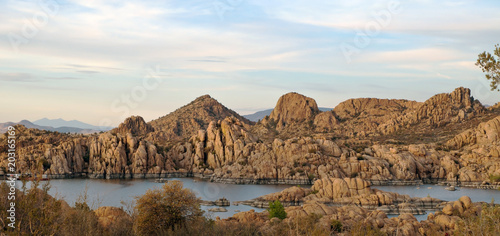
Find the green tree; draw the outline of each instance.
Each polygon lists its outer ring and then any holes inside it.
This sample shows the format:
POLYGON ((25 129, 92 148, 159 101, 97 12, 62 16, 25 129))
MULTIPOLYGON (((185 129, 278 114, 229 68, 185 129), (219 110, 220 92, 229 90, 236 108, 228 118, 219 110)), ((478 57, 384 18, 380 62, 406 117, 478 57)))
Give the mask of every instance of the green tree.
POLYGON ((492 91, 496 90, 499 91, 498 85, 500 84, 500 47, 498 43, 496 46, 495 44, 495 49, 493 55, 488 52, 484 52, 478 55, 478 58, 476 64, 478 66, 482 69, 482 71, 486 73, 486 78, 491 81, 490 82, 490 86, 492 91))
POLYGON ((270 202, 269 205, 269 218, 273 218, 276 217, 280 219, 285 219, 287 216, 287 214, 283 206, 280 201, 276 200, 274 202, 270 202))
MULTIPOLYGON (((7 235, 53 235, 57 233, 61 227, 61 223, 62 202, 50 196, 48 192, 51 186, 47 183, 39 188, 39 181, 32 181, 29 190, 26 186, 26 182, 24 180, 22 190, 15 190, 16 192, 15 204, 15 228, 8 227, 7 224, 11 222, 7 220, 8 214, 7 209, 9 209, 11 201, 7 201, 7 197, 2 197, 0 208, 0 215, 2 219, 0 225, 1 229, 0 232, 4 232, 7 235)), ((9 187, 4 181, 0 186, 0 196, 6 196, 10 191, 9 187)))
POLYGON ((137 203, 135 207, 136 214, 134 225, 135 230, 138 235, 153 235, 166 234, 171 230, 177 230, 186 226, 188 222, 193 222, 203 215, 200 206, 200 201, 191 190, 183 188, 183 185, 181 181, 169 181, 160 189, 149 190, 142 196, 137 197, 137 203))

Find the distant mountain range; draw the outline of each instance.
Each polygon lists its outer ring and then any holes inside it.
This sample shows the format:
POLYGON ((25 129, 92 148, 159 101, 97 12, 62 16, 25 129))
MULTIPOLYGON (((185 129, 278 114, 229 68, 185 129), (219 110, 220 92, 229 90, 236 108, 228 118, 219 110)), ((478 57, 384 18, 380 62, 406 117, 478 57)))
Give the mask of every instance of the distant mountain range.
POLYGON ((86 129, 102 131, 107 131, 112 129, 115 127, 103 127, 91 125, 77 120, 66 121, 66 120, 60 118, 58 119, 54 119, 42 118, 44 119, 37 120, 33 122, 33 124, 41 126, 48 126, 56 128, 67 127, 77 128, 82 129, 86 129))
POLYGON ((36 128, 36 129, 52 131, 63 133, 75 133, 86 134, 109 130, 114 127, 101 127, 95 126, 82 122, 75 120, 70 121, 66 121, 62 119, 50 119, 44 118, 33 122, 27 120, 23 120, 19 122, 12 122, 0 123, 0 133, 6 132, 8 127, 14 125, 19 124, 23 125, 28 128, 36 128))
MULTIPOLYGON (((270 115, 273 110, 274 109, 266 109, 268 110, 264 110, 256 112, 252 114, 244 115, 242 116, 244 117, 251 121, 256 122, 257 122, 267 116, 270 115)), ((324 111, 330 111, 334 108, 319 107, 319 110, 324 111)))

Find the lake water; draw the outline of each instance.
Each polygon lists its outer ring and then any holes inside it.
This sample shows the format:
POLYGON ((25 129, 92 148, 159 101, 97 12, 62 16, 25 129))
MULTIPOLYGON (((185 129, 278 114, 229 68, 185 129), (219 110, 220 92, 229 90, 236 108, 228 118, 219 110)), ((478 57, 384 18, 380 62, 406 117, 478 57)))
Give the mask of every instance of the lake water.
MULTIPOLYGON (((53 196, 65 199, 72 207, 80 195, 83 195, 87 185, 88 204, 94 204, 93 208, 100 206, 111 206, 122 207, 121 201, 130 202, 137 196, 145 193, 148 189, 161 188, 162 183, 155 183, 153 179, 125 180, 115 179, 111 180, 93 179, 59 179, 50 181, 51 187, 49 193, 53 196)), ((194 191, 200 199, 213 201, 223 197, 227 198, 231 202, 248 200, 271 193, 280 191, 292 185, 245 185, 214 183, 199 180, 192 178, 172 178, 171 180, 178 180, 182 181, 185 187, 194 191)), ((465 195, 469 196, 473 202, 483 201, 489 203, 493 198, 497 204, 500 202, 500 191, 496 190, 487 190, 468 188, 461 188, 457 191, 447 191, 444 186, 430 185, 421 185, 418 190, 416 186, 374 186, 372 187, 385 191, 396 192, 402 194, 406 194, 412 197, 425 197, 429 195, 432 197, 448 201, 454 201, 465 195)), ((246 211, 253 209, 258 212, 265 210, 244 205, 234 206, 233 204, 227 208, 228 212, 208 213, 213 217, 219 216, 222 218, 226 218, 236 213, 236 211, 246 211)), ((417 219, 422 220, 426 219, 428 215, 417 215, 417 219)), ((201 206, 203 210, 214 207, 201 206)), ((388 217, 395 217, 391 215, 388 217)))
MULTIPOLYGON (((411 197, 426 197, 429 195, 430 197, 439 199, 447 201, 454 201, 458 200, 462 196, 469 196, 473 202, 483 202, 490 203, 493 199, 495 203, 500 203, 500 190, 487 190, 471 188, 460 188, 456 191, 449 191, 444 188, 447 186, 431 185, 422 185, 420 186, 371 186, 374 188, 390 192, 395 192, 408 195, 411 197)), ((427 215, 432 212, 428 211, 426 215, 414 215, 419 221, 427 219, 427 215)), ((389 215, 389 217, 393 217, 398 215, 389 215)))
MULTIPOLYGON (((125 180, 115 179, 108 180, 98 179, 58 179, 54 180, 50 180, 51 189, 49 191, 50 195, 65 199, 72 207, 79 196, 83 195, 87 186, 88 203, 94 209, 100 206, 112 206, 119 207, 124 206, 121 202, 132 202, 135 196, 143 195, 148 189, 161 188, 164 183, 157 183, 152 179, 125 180)), ((208 209, 216 206, 201 206, 202 209, 206 211, 209 216, 225 218, 229 217, 240 211, 248 211, 252 209, 258 212, 265 210, 244 205, 233 206, 233 201, 240 201, 252 199, 267 194, 281 191, 286 188, 291 187, 291 185, 244 185, 216 183, 203 181, 192 178, 172 178, 168 180, 179 180, 183 182, 184 187, 192 190, 203 200, 213 201, 218 199, 224 197, 231 202, 231 206, 226 208, 228 212, 209 212, 208 209)), ((22 184, 19 180, 18 187, 22 184)))

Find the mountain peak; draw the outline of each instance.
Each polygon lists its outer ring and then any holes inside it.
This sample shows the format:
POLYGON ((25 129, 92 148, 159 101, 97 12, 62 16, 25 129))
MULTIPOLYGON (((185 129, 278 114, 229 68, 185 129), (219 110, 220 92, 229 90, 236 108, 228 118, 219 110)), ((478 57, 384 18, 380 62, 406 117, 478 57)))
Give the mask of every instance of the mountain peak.
POLYGON ((252 123, 234 111, 226 107, 213 98, 209 95, 204 95, 197 98, 188 104, 178 109, 171 113, 156 120, 151 121, 150 123, 155 129, 157 131, 161 132, 164 140, 184 137, 185 138, 189 137, 197 132, 201 129, 206 129, 211 121, 216 121, 225 119, 227 117, 233 116, 241 121, 245 123, 252 123))
POLYGON ((127 133, 131 133, 135 136, 141 136, 154 131, 154 129, 151 125, 147 124, 141 116, 132 116, 128 118, 116 128, 111 131, 113 133, 120 133, 126 135, 127 133))
POLYGON ((315 100, 311 98, 295 92, 291 92, 284 95, 280 97, 278 101, 269 118, 274 120, 277 125, 277 129, 281 129, 285 127, 287 123, 294 122, 304 121, 309 120, 313 120, 316 114, 320 113, 320 111, 315 100))
POLYGON ((209 99, 211 99, 216 100, 212 98, 209 94, 204 94, 206 95, 203 95, 199 97, 198 97, 192 102, 199 101, 203 101, 209 99))

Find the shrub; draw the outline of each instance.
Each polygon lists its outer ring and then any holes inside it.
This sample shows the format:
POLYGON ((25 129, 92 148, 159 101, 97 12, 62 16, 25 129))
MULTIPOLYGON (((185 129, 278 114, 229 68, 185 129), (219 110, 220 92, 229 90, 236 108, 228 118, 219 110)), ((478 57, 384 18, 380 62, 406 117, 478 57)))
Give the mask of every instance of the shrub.
POLYGON ((343 226, 341 222, 337 220, 336 221, 335 219, 331 221, 330 225, 331 231, 340 233, 341 231, 342 233, 343 227, 343 226))
MULTIPOLYGON (((49 185, 44 185, 42 189, 38 189, 39 183, 37 182, 32 182, 30 190, 24 187, 21 192, 16 194, 16 228, 11 232, 15 234, 17 233, 21 235, 52 235, 59 231, 61 214, 61 202, 48 195, 49 185)), ((7 189, 6 184, 1 187, 7 189)), ((6 192, 2 196, 7 196, 6 192)), ((2 214, 7 211, 2 210, 2 214)), ((2 217, 4 219, 3 214, 2 217)))
POLYGON ((498 232, 500 232, 500 205, 483 204, 482 208, 479 214, 473 214, 460 217, 462 218, 459 222, 453 235, 498 235, 498 232))
POLYGON ((276 217, 282 220, 286 218, 287 216, 287 214, 283 206, 280 201, 276 200, 274 202, 270 202, 269 205, 269 218, 273 218, 276 217))
POLYGON ((43 159, 41 160, 42 164, 44 170, 50 169, 51 164, 47 161, 49 160, 43 159))
POLYGON ((312 181, 315 177, 316 179, 316 175, 312 174, 309 174, 308 177, 308 179, 312 181))
POLYGON ((383 236, 387 235, 386 233, 382 232, 379 228, 373 227, 374 226, 361 222, 359 222, 349 228, 349 235, 356 236, 363 236, 367 235, 374 236, 383 236))
POLYGON ((500 182, 500 175, 490 175, 490 177, 489 177, 491 182, 500 182))
POLYGON ((143 195, 137 198, 137 203, 135 207, 137 215, 134 224, 134 229, 138 235, 152 235, 163 234, 168 231, 185 227, 188 223, 202 216, 202 212, 199 204, 199 200, 191 190, 183 188, 183 185, 181 181, 169 181, 160 189, 149 190, 143 195))
POLYGON ((319 224, 319 220, 324 216, 317 214, 313 213, 306 216, 298 217, 291 219, 288 223, 282 224, 287 227, 287 231, 285 235, 330 235, 327 228, 323 227, 319 224))
POLYGON ((243 166, 246 166, 247 164, 247 162, 245 161, 239 161, 238 163, 243 166))

